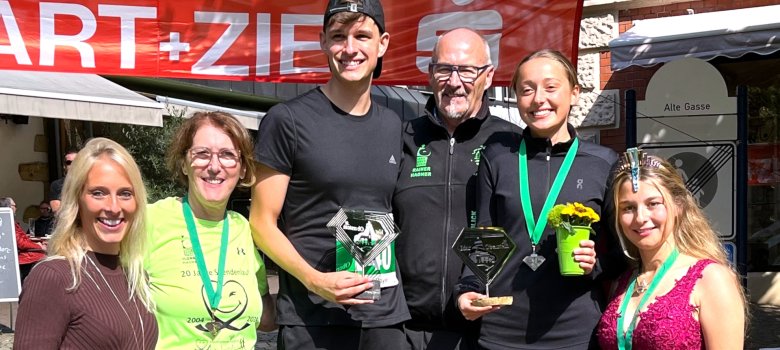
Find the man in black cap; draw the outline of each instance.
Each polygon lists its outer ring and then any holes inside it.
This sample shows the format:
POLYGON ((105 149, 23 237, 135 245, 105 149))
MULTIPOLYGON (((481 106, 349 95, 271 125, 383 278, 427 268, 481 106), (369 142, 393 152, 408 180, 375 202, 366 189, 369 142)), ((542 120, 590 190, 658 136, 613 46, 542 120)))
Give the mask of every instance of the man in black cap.
POLYGON ((274 106, 263 119, 258 130, 255 158, 260 164, 252 194, 250 217, 256 244, 284 270, 279 272, 278 316, 280 349, 401 349, 404 345, 403 322, 409 318, 395 263, 394 245, 390 245, 365 271, 381 278, 376 282, 355 272, 353 259, 337 242, 327 225, 341 208, 389 213, 401 157, 401 120, 395 113, 371 101, 370 90, 372 79, 380 75, 382 58, 389 44, 381 3, 377 0, 329 0, 319 41, 332 75, 327 83, 292 100, 274 106), (364 299, 357 296, 374 285, 379 284, 381 297, 377 300, 364 299))

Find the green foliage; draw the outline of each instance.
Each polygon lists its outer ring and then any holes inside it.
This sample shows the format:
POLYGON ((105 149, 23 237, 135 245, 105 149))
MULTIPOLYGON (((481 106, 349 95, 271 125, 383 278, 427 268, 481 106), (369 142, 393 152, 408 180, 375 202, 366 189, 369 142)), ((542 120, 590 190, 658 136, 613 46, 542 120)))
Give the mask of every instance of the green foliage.
POLYGON ((140 168, 148 194, 148 203, 153 203, 161 199, 172 196, 182 196, 187 189, 177 182, 167 168, 165 162, 166 151, 175 132, 183 122, 183 113, 170 113, 175 116, 165 118, 163 127, 155 127, 123 124, 119 135, 113 135, 115 140, 125 146, 134 158, 140 168))
POLYGON ((568 231, 572 231, 572 226, 589 226, 593 223, 598 222, 600 219, 599 215, 591 208, 577 202, 572 203, 560 204, 555 205, 548 213, 548 222, 550 226, 554 228, 561 227, 568 231))
POLYGON ((749 126, 748 133, 749 143, 776 143, 780 138, 780 83, 776 83, 766 87, 748 87, 749 111, 749 126))

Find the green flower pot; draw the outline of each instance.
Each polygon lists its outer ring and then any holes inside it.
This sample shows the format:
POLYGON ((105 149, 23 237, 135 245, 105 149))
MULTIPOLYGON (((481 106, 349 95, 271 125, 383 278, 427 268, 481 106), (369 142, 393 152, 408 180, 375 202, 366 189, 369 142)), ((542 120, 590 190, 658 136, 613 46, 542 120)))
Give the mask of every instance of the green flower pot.
POLYGON ((574 259, 573 251, 579 247, 579 242, 583 240, 588 240, 590 237, 591 228, 588 226, 572 226, 572 232, 562 227, 556 227, 556 233, 557 249, 560 272, 562 276, 579 276, 584 275, 584 271, 574 259))

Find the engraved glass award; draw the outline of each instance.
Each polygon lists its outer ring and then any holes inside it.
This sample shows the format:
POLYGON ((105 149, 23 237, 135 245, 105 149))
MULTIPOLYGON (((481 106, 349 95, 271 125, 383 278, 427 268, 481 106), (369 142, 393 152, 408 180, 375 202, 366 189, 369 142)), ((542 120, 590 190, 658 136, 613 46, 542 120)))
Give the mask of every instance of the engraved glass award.
POLYGON ((452 247, 465 264, 486 287, 486 298, 474 300, 472 304, 476 306, 511 305, 513 301, 511 296, 490 297, 489 285, 501 271, 509 257, 514 253, 516 246, 512 239, 508 236, 504 229, 499 227, 480 227, 478 228, 464 228, 459 235, 452 247))
MULTIPOLYGON (((365 277, 367 268, 395 239, 400 232, 394 222, 392 214, 379 212, 360 210, 353 210, 341 208, 333 218, 328 222, 327 226, 335 236, 337 241, 346 249, 356 262, 361 272, 365 277)), ((381 296, 381 282, 377 276, 369 275, 372 279, 373 288, 355 296, 359 299, 379 300, 381 296)))

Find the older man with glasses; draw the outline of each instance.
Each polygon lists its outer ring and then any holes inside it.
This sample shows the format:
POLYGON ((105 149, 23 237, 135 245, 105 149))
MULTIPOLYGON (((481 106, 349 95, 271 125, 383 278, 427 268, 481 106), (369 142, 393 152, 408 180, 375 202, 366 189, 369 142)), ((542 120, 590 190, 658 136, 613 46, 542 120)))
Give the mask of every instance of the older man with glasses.
POLYGON ((494 72, 488 44, 482 36, 471 29, 458 28, 441 35, 434 49, 428 75, 433 94, 426 106, 426 115, 404 124, 404 159, 394 198, 395 215, 402 232, 397 241, 398 262, 402 277, 405 295, 412 318, 405 325, 405 332, 411 349, 474 349, 478 333, 477 325, 464 319, 452 300, 453 291, 464 265, 450 248, 462 228, 476 224, 475 182, 481 151, 487 144, 509 138, 521 132, 519 127, 495 116, 490 115, 486 91, 491 85, 494 72))

